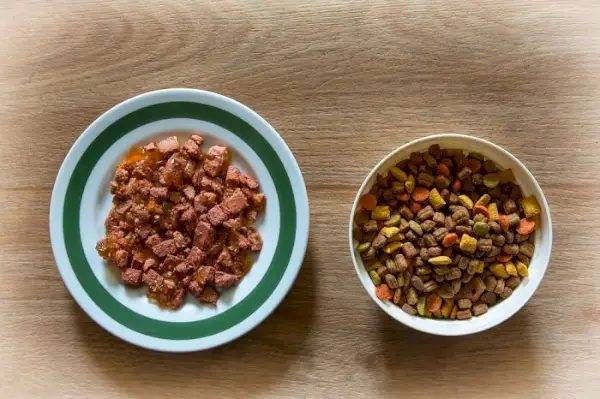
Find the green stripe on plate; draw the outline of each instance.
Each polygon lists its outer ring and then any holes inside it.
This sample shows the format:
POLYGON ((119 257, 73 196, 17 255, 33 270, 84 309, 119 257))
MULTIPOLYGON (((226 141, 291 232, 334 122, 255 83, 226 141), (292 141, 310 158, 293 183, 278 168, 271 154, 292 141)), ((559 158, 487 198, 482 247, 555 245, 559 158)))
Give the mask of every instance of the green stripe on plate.
POLYGON ((273 148, 264 137, 245 121, 227 111, 207 105, 190 102, 169 102, 149 106, 135 111, 119 119, 106 128, 91 144, 85 151, 75 167, 66 191, 63 212, 64 242, 69 260, 77 279, 89 297, 111 318, 122 325, 141 334, 158 338, 174 340, 185 340, 205 337, 222 332, 240 323, 260 308, 278 285, 289 263, 296 236, 296 205, 291 184, 282 162, 273 148), (160 120, 173 118, 189 118, 211 122, 232 132, 252 148, 265 164, 274 182, 280 205, 280 231, 274 255, 265 275, 252 292, 239 303, 224 312, 207 319, 191 322, 169 322, 149 318, 131 310, 115 299, 100 283, 93 272, 84 254, 79 227, 81 200, 86 183, 95 165, 103 154, 119 139, 140 126, 160 120))

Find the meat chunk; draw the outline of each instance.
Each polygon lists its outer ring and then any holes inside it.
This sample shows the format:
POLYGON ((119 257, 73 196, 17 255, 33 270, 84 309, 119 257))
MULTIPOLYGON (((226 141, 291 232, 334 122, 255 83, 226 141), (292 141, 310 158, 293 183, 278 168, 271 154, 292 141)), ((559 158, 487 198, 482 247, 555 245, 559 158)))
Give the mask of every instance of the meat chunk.
POLYGON ((196 211, 191 206, 183 211, 180 217, 180 221, 186 223, 192 222, 196 221, 196 211))
POLYGON ((148 166, 144 164, 143 164, 134 168, 132 175, 138 178, 143 179, 152 180, 152 179, 154 175, 154 171, 148 166))
POLYGON ((203 303, 212 304, 216 304, 219 297, 219 293, 216 290, 209 286, 206 286, 198 297, 199 301, 203 303))
POLYGON ((224 199, 221 205, 221 207, 227 214, 232 215, 236 215, 246 208, 248 207, 248 202, 245 196, 242 191, 238 189, 230 196, 224 199))
POLYGON ((154 234, 147 238, 145 242, 148 247, 152 249, 152 248, 160 243, 161 243, 162 240, 158 234, 154 234))
POLYGON ((221 174, 229 162, 230 156, 228 148, 226 147, 216 145, 209 149, 206 155, 206 159, 204 163, 204 169, 207 174, 212 177, 215 177, 221 174))
POLYGON ((226 179, 226 183, 232 185, 236 185, 240 183, 240 178, 241 174, 238 168, 232 167, 230 166, 227 171, 226 179))
POLYGON ((248 234, 248 239, 250 242, 250 250, 253 251, 260 251, 262 248, 263 243, 260 234, 255 231, 248 234))
POLYGON ((152 251, 159 257, 165 257, 170 254, 171 255, 175 254, 177 251, 177 247, 174 239, 169 239, 163 241, 156 245, 152 247, 152 251))
POLYGON ((120 249, 115 252, 114 260, 116 264, 119 268, 124 268, 128 266, 129 262, 129 254, 126 250, 122 249, 120 249))
POLYGON ((217 178, 213 178, 206 176, 202 176, 200 183, 200 185, 203 189, 212 191, 218 194, 222 194, 224 190, 224 186, 223 181, 221 178, 215 177, 217 178))
POLYGON ((207 240, 211 235, 214 229, 209 223, 200 220, 196 226, 194 233, 194 245, 199 248, 203 248, 207 241, 207 240))
POLYGON ((157 292, 161 291, 163 288, 164 278, 158 273, 154 269, 150 269, 142 274, 142 281, 148 285, 150 290, 157 292))
POLYGON ((153 258, 148 258, 144 263, 142 269, 145 272, 150 269, 152 268, 156 268, 159 264, 157 260, 153 258))
POLYGON ((129 178, 129 172, 125 169, 120 167, 116 169, 115 176, 115 181, 118 183, 122 183, 126 182, 129 178))
POLYGON ((204 140, 203 139, 201 136, 197 135, 193 135, 189 138, 196 142, 198 146, 200 146, 202 145, 204 140))
POLYGON ((190 264, 196 267, 199 267, 203 263, 206 258, 206 254, 200 249, 198 247, 194 246, 195 247, 192 247, 187 256, 186 261, 190 264))
POLYGON ((215 275, 215 268, 211 266, 203 266, 199 267, 196 273, 195 279, 199 284, 203 286, 213 284, 215 275))
POLYGON ((194 267, 190 264, 187 262, 181 262, 174 268, 174 272, 181 276, 186 275, 193 271, 194 267))
POLYGON ((201 155, 200 147, 196 141, 190 138, 186 141, 182 147, 182 151, 192 158, 199 159, 200 159, 201 155))
POLYGON ((175 241, 176 246, 180 249, 181 249, 185 248, 189 243, 191 241, 180 232, 176 230, 173 234, 173 237, 175 241))
POLYGON ((142 282, 142 270, 132 268, 128 268, 122 271, 121 276, 122 280, 126 285, 134 287, 139 287, 142 282))
POLYGON ((263 193, 256 193, 258 194, 254 194, 252 198, 252 202, 255 207, 260 210, 264 209, 266 202, 266 195, 263 193))
POLYGON ((161 272, 170 271, 174 270, 174 268, 184 260, 182 257, 171 255, 167 255, 162 263, 159 268, 161 272))
POLYGON ((190 185, 186 185, 183 189, 184 196, 189 200, 194 200, 195 194, 196 196, 194 187, 190 185))
POLYGON ((230 267, 233 265, 233 261, 230 253, 228 249, 227 248, 223 248, 220 253, 216 261, 216 263, 222 265, 226 267, 230 267))
POLYGON ((256 179, 255 179, 251 176, 247 174, 243 174, 240 178, 240 182, 245 185, 252 190, 254 190, 258 189, 259 185, 259 184, 256 179))
POLYGON ((224 226, 232 230, 236 230, 240 229, 243 225, 241 218, 237 217, 239 218, 235 218, 229 219, 223 223, 223 227, 224 226))
POLYGON ((181 187, 183 183, 183 174, 187 161, 180 153, 174 153, 167 161, 163 169, 159 170, 159 179, 161 183, 166 186, 171 186, 177 188, 181 187))
POLYGON ((195 297, 197 298, 201 295, 204 288, 204 286, 199 284, 196 280, 192 280, 187 286, 188 291, 195 297))
POLYGON ((208 219, 212 225, 217 226, 221 225, 228 218, 226 214, 223 210, 220 205, 215 205, 208 211, 207 215, 208 219))
POLYGON ((150 197, 156 201, 159 202, 166 200, 168 196, 168 188, 166 187, 152 187, 150 190, 150 197))
POLYGON ((175 310, 180 308, 183 304, 185 299, 185 296, 186 292, 184 288, 179 288, 174 290, 168 303, 168 307, 171 309, 175 310))
POLYGON ((236 275, 220 271, 216 271, 215 276, 215 281, 214 283, 216 288, 228 288, 236 284, 239 280, 239 279, 236 275))
POLYGON ((180 146, 178 138, 175 136, 171 136, 173 137, 169 137, 162 140, 157 143, 157 147, 161 154, 166 155, 168 155, 174 152, 179 150, 179 146, 180 146))

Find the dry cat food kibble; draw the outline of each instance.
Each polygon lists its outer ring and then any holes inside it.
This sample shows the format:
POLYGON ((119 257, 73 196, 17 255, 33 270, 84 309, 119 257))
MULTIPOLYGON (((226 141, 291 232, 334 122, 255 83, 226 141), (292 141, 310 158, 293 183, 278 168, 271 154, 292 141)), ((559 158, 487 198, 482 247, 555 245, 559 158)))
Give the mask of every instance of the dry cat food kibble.
POLYGON ((377 176, 376 184, 360 198, 358 211, 354 221, 354 235, 360 255, 375 286, 375 293, 378 298, 392 301, 408 314, 441 319, 466 319, 486 313, 489 307, 510 296, 528 274, 528 266, 534 251, 534 231, 539 227, 541 208, 535 196, 524 197, 511 169, 502 169, 492 161, 476 153, 468 153, 460 149, 442 149, 437 145, 432 145, 427 152, 411 154, 409 158, 390 168, 386 174, 377 176))
POLYGON ((163 308, 179 309, 188 291, 202 303, 216 304, 220 291, 237 284, 251 266, 250 252, 261 251, 263 238, 251 225, 265 206, 266 199, 263 193, 258 192, 258 183, 252 176, 240 173, 237 168, 229 166, 231 155, 227 147, 214 145, 205 153, 200 150, 204 139, 197 135, 193 135, 181 145, 175 136, 141 147, 134 147, 118 167, 111 185, 114 205, 105 222, 106 236, 98 242, 96 248, 100 256, 110 261, 120 269, 122 281, 131 288, 147 285, 149 298, 163 308))

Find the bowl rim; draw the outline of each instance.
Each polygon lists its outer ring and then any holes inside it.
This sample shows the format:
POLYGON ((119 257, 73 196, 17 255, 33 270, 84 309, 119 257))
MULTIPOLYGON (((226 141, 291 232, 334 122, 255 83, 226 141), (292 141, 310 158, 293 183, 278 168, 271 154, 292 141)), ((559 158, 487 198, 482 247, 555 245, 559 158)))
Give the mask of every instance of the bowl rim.
POLYGON ((58 271, 68 291, 81 308, 98 324, 112 334, 132 344, 152 350, 171 352, 189 352, 208 349, 225 344, 245 334, 260 324, 272 313, 283 300, 293 285, 302 266, 308 244, 310 211, 305 182, 301 171, 293 154, 279 133, 264 119, 253 110, 237 101, 223 95, 203 90, 183 88, 172 88, 146 92, 120 102, 101 114, 83 131, 71 146, 60 167, 53 187, 49 210, 50 241, 58 271), (227 329, 212 335, 207 335, 200 338, 174 340, 145 335, 130 329, 116 321, 96 305, 82 288, 77 278, 72 276, 72 265, 67 256, 62 232, 64 203, 66 186, 83 154, 95 139, 101 135, 110 124, 146 107, 176 101, 183 101, 220 109, 231 114, 245 122, 268 141, 276 153, 290 181, 296 209, 296 237, 290 252, 290 258, 287 266, 281 273, 281 278, 261 305, 248 316, 227 329))
MULTIPOLYGON (((366 292, 379 307, 392 318, 410 328, 429 334, 441 336, 459 336, 479 333, 497 326, 507 320, 523 308, 533 295, 543 280, 549 264, 552 250, 553 237, 551 215, 550 209, 544 193, 536 179, 526 166, 516 157, 508 151, 496 144, 483 138, 460 133, 452 133, 448 132, 430 135, 407 142, 389 153, 374 166, 363 181, 357 193, 352 205, 349 217, 348 232, 348 238, 350 253, 356 274, 366 292), (437 330, 429 326, 422 326, 422 317, 407 315, 401 319, 393 314, 391 309, 401 309, 394 305, 387 306, 387 301, 382 301, 375 296, 372 281, 361 273, 362 266, 358 262, 353 239, 353 221, 360 198, 366 187, 376 174, 388 161, 409 148, 427 143, 433 144, 442 139, 454 139, 471 141, 484 146, 489 146, 500 152, 512 161, 526 174, 537 191, 541 194, 538 199, 545 214, 546 218, 543 228, 547 228, 548 251, 541 263, 541 273, 539 279, 532 281, 532 291, 518 303, 500 316, 495 322, 484 325, 478 316, 465 321, 424 319, 431 320, 444 325, 463 323, 464 328, 455 328, 451 330, 443 328, 437 330)), ((484 156, 486 151, 481 151, 484 156)))

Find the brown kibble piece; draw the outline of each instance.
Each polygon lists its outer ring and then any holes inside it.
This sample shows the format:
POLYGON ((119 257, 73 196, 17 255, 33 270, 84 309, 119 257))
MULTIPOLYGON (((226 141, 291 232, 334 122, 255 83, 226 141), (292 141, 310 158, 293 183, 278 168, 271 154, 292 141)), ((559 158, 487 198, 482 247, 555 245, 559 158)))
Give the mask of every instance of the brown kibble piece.
POLYGON ((469 309, 465 310, 458 311, 456 315, 457 319, 461 320, 468 319, 472 317, 472 313, 471 310, 467 310, 469 309))
POLYGON ((402 245, 401 250, 406 257, 407 258, 412 258, 418 255, 418 251, 415 247, 411 242, 407 242, 402 245))
POLYGON ((475 316, 477 316, 485 313, 488 311, 488 307, 487 304, 483 303, 479 303, 479 304, 473 306, 472 311, 475 316))
POLYGON ((458 305, 459 309, 470 309, 472 305, 472 303, 470 299, 459 299, 458 301, 458 305))

